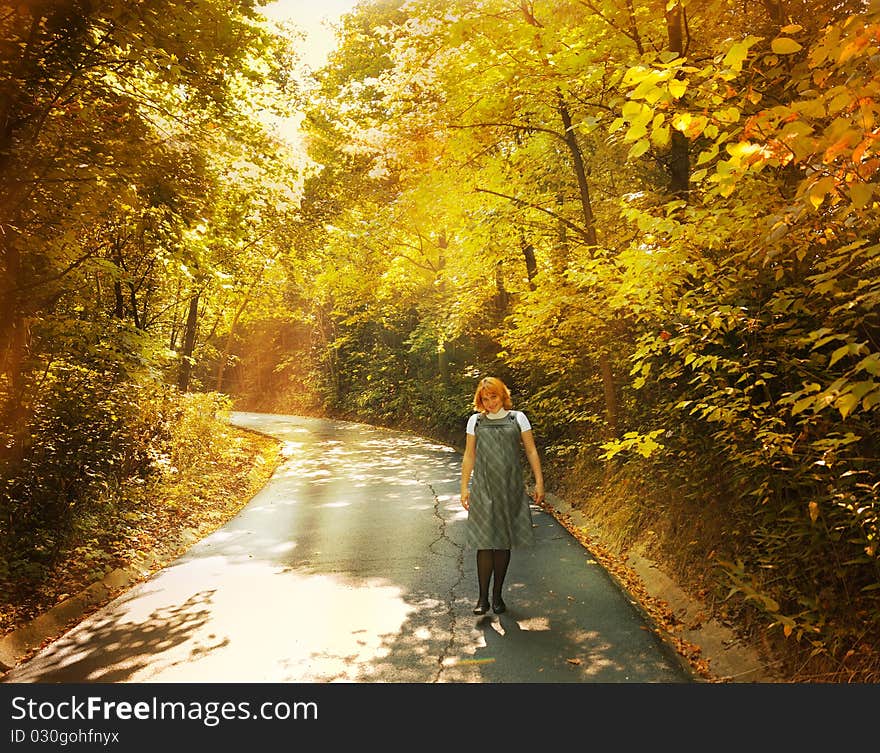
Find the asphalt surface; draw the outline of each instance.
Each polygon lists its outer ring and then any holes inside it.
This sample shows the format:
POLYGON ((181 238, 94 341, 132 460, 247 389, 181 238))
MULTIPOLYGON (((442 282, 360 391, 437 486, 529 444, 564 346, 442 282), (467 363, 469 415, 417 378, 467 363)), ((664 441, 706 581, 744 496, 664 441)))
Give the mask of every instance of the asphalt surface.
POLYGON ((536 546, 514 551, 506 581, 507 613, 477 617, 471 611, 476 600, 475 554, 464 546, 467 515, 458 500, 460 455, 450 448, 407 434, 348 422, 269 414, 233 413, 232 423, 282 439, 286 458, 270 481, 228 525, 194 545, 184 556, 102 608, 3 678, 12 683, 242 682, 485 683, 689 683, 696 678, 591 555, 550 515, 533 505, 536 546))

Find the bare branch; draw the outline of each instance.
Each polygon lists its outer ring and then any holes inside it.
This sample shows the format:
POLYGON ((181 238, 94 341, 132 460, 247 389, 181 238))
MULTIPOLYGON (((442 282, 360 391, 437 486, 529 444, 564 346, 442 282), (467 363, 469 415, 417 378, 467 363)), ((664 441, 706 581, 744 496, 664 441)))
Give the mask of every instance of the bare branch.
POLYGON ((580 3, 590 10, 612 28, 634 42, 640 55, 644 52, 643 45, 635 23, 634 11, 631 0, 627 2, 630 20, 630 28, 627 29, 619 24, 607 15, 590 0, 580 0, 580 3))
POLYGON ((553 218, 576 232, 586 240, 588 244, 592 245, 588 232, 583 228, 558 214, 539 205, 515 197, 491 190, 477 187, 473 190, 480 193, 485 193, 507 199, 515 204, 537 210, 553 218))
POLYGON ((548 134, 565 141, 565 135, 555 130, 529 124, 525 124, 502 122, 494 122, 490 121, 488 122, 473 123, 460 125, 450 125, 447 127, 457 129, 482 128, 507 128, 518 131, 529 132, 540 132, 548 134))

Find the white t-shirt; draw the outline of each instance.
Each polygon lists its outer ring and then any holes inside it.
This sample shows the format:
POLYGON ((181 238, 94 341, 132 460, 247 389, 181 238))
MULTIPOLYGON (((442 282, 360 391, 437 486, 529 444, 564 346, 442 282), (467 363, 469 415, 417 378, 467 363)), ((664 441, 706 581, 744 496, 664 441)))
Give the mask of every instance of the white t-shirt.
MULTIPOLYGON (((522 411, 514 411, 515 417, 522 433, 532 428, 528 419, 522 411)), ((466 428, 466 434, 474 434, 477 418, 482 414, 478 413, 474 413, 470 416, 466 428)), ((497 419, 505 417, 510 412, 503 408, 495 414, 485 414, 489 419, 497 419)))

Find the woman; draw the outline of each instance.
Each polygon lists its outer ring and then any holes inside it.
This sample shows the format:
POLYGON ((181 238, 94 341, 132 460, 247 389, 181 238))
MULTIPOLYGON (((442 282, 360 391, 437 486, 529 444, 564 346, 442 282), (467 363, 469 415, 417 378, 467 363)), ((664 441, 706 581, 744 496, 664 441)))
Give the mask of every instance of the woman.
POLYGON ((542 469, 529 421, 521 411, 513 411, 510 393, 503 381, 494 377, 486 377, 479 382, 474 395, 473 405, 476 412, 470 417, 466 429, 466 444, 461 471, 461 504, 468 512, 467 544, 476 548, 479 595, 474 614, 481 615, 489 611, 489 584, 492 580, 491 608, 498 615, 506 610, 502 590, 513 547, 529 546, 534 540, 529 499, 526 493, 519 447, 523 446, 535 480, 534 501, 539 504, 544 498, 542 469))

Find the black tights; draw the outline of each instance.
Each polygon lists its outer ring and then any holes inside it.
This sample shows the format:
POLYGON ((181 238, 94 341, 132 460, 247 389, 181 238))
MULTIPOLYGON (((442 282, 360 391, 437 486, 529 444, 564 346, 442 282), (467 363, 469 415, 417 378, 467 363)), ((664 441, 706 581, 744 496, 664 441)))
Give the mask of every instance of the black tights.
POLYGON ((488 603, 489 583, 494 572, 492 592, 493 602, 498 602, 501 598, 502 590, 511 555, 511 549, 481 549, 476 552, 479 592, 479 603, 483 604, 488 603))

